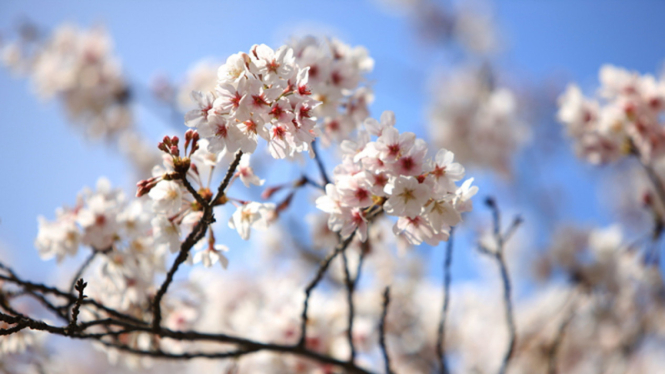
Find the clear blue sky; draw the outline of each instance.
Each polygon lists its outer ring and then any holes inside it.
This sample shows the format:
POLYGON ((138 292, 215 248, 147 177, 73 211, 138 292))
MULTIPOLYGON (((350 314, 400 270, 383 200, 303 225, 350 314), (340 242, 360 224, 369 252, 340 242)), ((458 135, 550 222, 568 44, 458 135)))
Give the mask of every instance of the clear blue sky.
MULTIPOLYGON (((399 127, 424 135, 424 110, 428 101, 426 72, 434 64, 427 49, 417 41, 408 21, 404 18, 384 11, 373 1, 237 1, 233 2, 129 1, 21 1, 3 0, 0 4, 0 32, 10 30, 21 17, 27 17, 48 30, 67 20, 87 27, 99 22, 105 25, 115 41, 115 49, 132 81, 145 86, 154 74, 162 72, 178 79, 196 61, 205 57, 225 57, 259 42, 279 46, 292 33, 313 28, 326 30, 348 43, 365 45, 377 63, 371 79, 375 81, 376 100, 371 110, 376 117, 387 108, 396 112, 399 127)), ((39 272, 51 268, 54 263, 41 264, 32 243, 37 231, 36 215, 43 214, 52 219, 56 207, 73 203, 77 192, 85 185, 92 186, 100 175, 105 175, 131 193, 135 181, 124 171, 127 165, 102 143, 86 143, 78 133, 68 125, 57 102, 41 103, 32 93, 27 81, 11 77, 7 70, 0 68, 0 125, 3 135, 0 168, 0 243, 5 247, 0 256, 8 256, 21 270, 39 272)), ((553 79, 562 86, 568 81, 577 81, 586 87, 594 87, 599 66, 607 62, 644 72, 656 72, 664 58, 665 1, 510 0, 497 2, 494 9, 508 45, 498 64, 511 76, 538 84, 553 79)), ((595 181, 599 173, 581 165, 571 157, 560 157, 548 162, 551 172, 541 183, 557 183, 563 186, 562 198, 569 198, 565 215, 586 222, 610 222, 597 204, 595 181)), ((139 108, 139 124, 146 132, 156 136, 170 129, 157 119, 139 108)), ((481 197, 490 194, 501 196, 511 190, 504 182, 481 177, 481 197)), ((529 181, 530 159, 518 161, 521 180, 529 181)), ((512 210, 528 209, 529 200, 514 195, 510 200, 518 204, 512 210)), ((467 258, 461 257, 459 265, 463 274, 467 258)))

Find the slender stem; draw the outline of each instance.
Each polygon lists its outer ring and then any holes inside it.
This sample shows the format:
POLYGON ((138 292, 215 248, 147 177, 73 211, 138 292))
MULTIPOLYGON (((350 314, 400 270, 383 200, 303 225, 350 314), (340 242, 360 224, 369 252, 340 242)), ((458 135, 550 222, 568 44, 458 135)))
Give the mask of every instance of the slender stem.
POLYGON ((448 374, 449 370, 446 362, 445 353, 445 325, 447 318, 447 314, 449 306, 450 294, 451 274, 450 270, 452 262, 453 248, 453 232, 454 228, 451 227, 450 234, 446 248, 444 263, 444 295, 442 311, 438 328, 437 346, 437 353, 440 365, 440 374, 448 374))
POLYGON ((348 317, 348 321, 347 338, 350 349, 350 362, 353 362, 355 359, 355 348, 353 340, 353 332, 354 310, 353 298, 354 288, 354 283, 351 278, 349 268, 348 260, 346 251, 342 251, 343 264, 345 276, 345 282, 347 290, 348 317))
POLYGON ((206 206, 204 210, 204 215, 200 221, 195 226, 192 231, 181 245, 179 253, 172 266, 167 274, 166 278, 160 287, 154 298, 152 303, 153 311, 153 328, 158 329, 161 322, 161 300, 166 293, 170 284, 172 283, 174 276, 181 264, 185 262, 192 247, 204 236, 208 226, 212 223, 212 209, 210 206, 206 206))
POLYGON ((99 251, 92 247, 92 251, 83 264, 80 266, 72 280, 69 290, 69 293, 73 293, 77 282, 82 276, 85 271, 100 252, 104 253, 109 252, 112 248, 108 248, 105 250, 99 251))
MULTIPOLYGON (((305 345, 307 328, 309 299, 313 290, 318 284, 321 281, 332 261, 338 254, 346 250, 346 249, 353 239, 356 231, 355 229, 347 238, 341 241, 336 247, 322 262, 315 276, 305 289, 305 297, 303 305, 303 310, 301 316, 301 335, 297 345, 301 347, 305 345)), ((382 207, 377 208, 366 215, 366 217, 368 224, 377 216, 383 212, 382 207)))
POLYGON ((315 156, 314 157, 320 172, 322 180, 325 182, 323 184, 324 186, 330 183, 330 180, 328 176, 324 165, 318 151, 316 143, 316 140, 311 143, 312 149, 313 152, 315 156))
POLYGON ((239 164, 243 154, 243 153, 240 149, 236 154, 234 159, 230 165, 228 170, 223 180, 218 189, 216 196, 212 200, 212 206, 214 206, 216 201, 225 195, 227 187, 228 187, 233 176, 239 164))
POLYGON ((191 249, 205 234, 207 229, 214 221, 212 210, 215 201, 224 195, 227 188, 228 187, 242 156, 242 151, 237 151, 234 161, 230 165, 225 177, 220 185, 216 196, 212 200, 212 204, 207 203, 204 199, 199 196, 186 179, 186 175, 182 178, 183 182, 188 190, 194 197, 198 196, 197 201, 203 208, 203 215, 186 239, 181 245, 180 251, 168 273, 164 281, 157 292, 152 302, 153 312, 153 328, 157 330, 161 322, 161 301, 173 279, 180 265, 185 262, 191 249))
POLYGON ((482 246, 479 247, 481 253, 485 254, 493 258, 497 263, 500 270, 503 288, 504 309, 509 336, 508 348, 505 353, 499 370, 499 374, 505 374, 516 345, 516 328, 514 318, 512 299, 512 287, 510 277, 504 257, 504 247, 506 242, 514 233, 517 228, 523 221, 519 216, 514 218, 513 222, 505 235, 501 233, 501 216, 500 211, 496 202, 492 197, 488 197, 485 202, 488 207, 492 210, 493 216, 493 230, 496 243, 496 252, 482 246))
POLYGON ((504 356, 499 372, 501 374, 505 373, 509 362, 513 354, 516 343, 516 328, 514 320, 511 292, 511 282, 504 258, 502 253, 498 252, 496 258, 500 267, 503 286, 504 307, 509 333, 509 343, 508 348, 504 356))
POLYGON ((10 324, 17 325, 8 329, 0 330, 0 335, 17 332, 26 327, 35 330, 48 332, 57 335, 70 336, 77 339, 90 339, 95 340, 109 347, 138 355, 176 359, 206 358, 215 359, 237 357, 260 351, 266 351, 288 353, 311 359, 324 364, 334 365, 342 368, 348 373, 370 374, 370 372, 347 361, 338 360, 298 346, 256 342, 251 340, 220 334, 207 334, 190 331, 174 331, 162 328, 155 330, 146 325, 138 326, 118 321, 107 319, 95 323, 79 324, 81 332, 91 326, 101 325, 103 323, 114 325, 126 326, 124 330, 97 334, 87 334, 82 332, 71 336, 67 327, 56 327, 41 321, 37 321, 23 315, 15 316, 0 313, 0 321, 10 324), (107 336, 131 332, 140 332, 153 333, 158 336, 183 341, 208 341, 238 345, 241 347, 235 351, 170 353, 159 351, 142 350, 118 343, 100 339, 107 336))
POLYGON ((386 345, 385 336, 385 330, 386 320, 388 308, 390 301, 390 288, 386 287, 384 294, 383 309, 379 327, 379 334, 380 332, 379 340, 384 359, 385 366, 385 370, 386 374, 392 374, 393 372, 391 368, 390 359, 387 349, 386 345))
POLYGON ((354 232, 347 238, 340 242, 337 246, 322 262, 315 276, 305 289, 305 298, 303 306, 303 310, 301 316, 301 335, 298 346, 305 346, 306 334, 308 318, 308 306, 311 293, 322 279, 329 266, 332 261, 338 254, 346 249, 351 242, 355 233, 354 232))

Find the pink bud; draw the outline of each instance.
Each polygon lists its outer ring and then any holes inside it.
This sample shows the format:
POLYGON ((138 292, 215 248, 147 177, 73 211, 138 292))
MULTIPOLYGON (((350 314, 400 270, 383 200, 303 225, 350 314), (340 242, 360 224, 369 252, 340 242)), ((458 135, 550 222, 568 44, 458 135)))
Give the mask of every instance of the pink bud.
POLYGON ((281 186, 267 187, 269 188, 265 189, 261 195, 261 198, 264 199, 268 199, 275 193, 281 190, 281 189, 285 187, 282 184, 281 186))

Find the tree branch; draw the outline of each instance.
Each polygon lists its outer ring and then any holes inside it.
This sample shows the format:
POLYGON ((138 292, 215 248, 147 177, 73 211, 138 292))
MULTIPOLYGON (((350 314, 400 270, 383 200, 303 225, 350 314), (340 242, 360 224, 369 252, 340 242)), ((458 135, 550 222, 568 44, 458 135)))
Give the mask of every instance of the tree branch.
POLYGON ((380 335, 379 338, 380 344, 384 359, 385 364, 385 368, 386 374, 393 374, 391 367, 390 360, 386 345, 385 338, 385 325, 389 303, 390 303, 390 288, 386 287, 384 294, 383 309, 379 327, 379 331, 380 335))
POLYGON ((316 144, 316 140, 315 140, 311 143, 313 154, 314 152, 314 157, 316 162, 322 179, 324 183, 323 182, 324 189, 327 184, 331 183, 326 171, 325 167, 319 154, 316 144))
POLYGON ((348 317, 348 321, 347 338, 350 350, 350 362, 354 362, 355 358, 355 348, 353 340, 353 330, 354 312, 353 295, 355 287, 350 274, 348 261, 346 251, 342 251, 343 264, 345 276, 345 282, 347 290, 348 317))
POLYGON ((438 335, 436 348, 440 366, 440 374, 448 374, 449 370, 446 362, 445 353, 445 325, 447 318, 447 314, 449 305, 451 277, 450 270, 452 261, 453 247, 453 238, 454 228, 451 228, 444 259, 444 294, 443 305, 438 328, 438 335))
POLYGON ((517 228, 522 222, 521 217, 515 217, 511 226, 507 231, 505 235, 501 233, 501 224, 500 220, 501 216, 498 206, 493 198, 489 197, 486 200, 486 204, 492 211, 493 215, 494 237, 497 246, 495 252, 481 245, 479 248, 482 253, 488 255, 496 261, 500 270, 503 288, 504 309, 506 317, 506 322, 509 334, 509 338, 508 347, 505 353, 499 370, 499 374, 505 374, 516 344, 516 329, 513 310, 512 299, 512 287, 510 277, 504 257, 504 249, 505 243, 509 237, 511 237, 517 228))

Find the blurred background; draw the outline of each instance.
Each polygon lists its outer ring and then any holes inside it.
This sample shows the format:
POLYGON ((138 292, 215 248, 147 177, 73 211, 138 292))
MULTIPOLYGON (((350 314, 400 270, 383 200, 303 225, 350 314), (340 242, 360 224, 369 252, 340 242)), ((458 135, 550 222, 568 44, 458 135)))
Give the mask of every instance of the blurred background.
MULTIPOLYGON (((557 100, 570 82, 577 82, 585 93, 598 89, 598 70, 608 63, 660 77, 665 50, 664 1, 592 1, 588 0, 467 2, 463 1, 390 0, 192 2, 158 1, 125 2, 33 1, 0 1, 0 46, 5 47, 28 34, 44 39, 66 22, 83 29, 101 27, 107 34, 127 85, 128 104, 137 134, 154 146, 165 134, 180 135, 186 130, 183 119, 188 104, 176 92, 191 83, 197 67, 221 65, 229 55, 263 43, 276 48, 302 35, 330 36, 352 46, 364 46, 374 61, 374 68, 365 78, 375 97, 368 109, 377 120, 386 109, 394 111, 399 131, 411 131, 428 141, 433 148, 451 148, 479 188, 474 211, 466 216, 455 238, 456 253, 452 271, 454 282, 466 283, 486 279, 487 263, 480 259, 475 244, 492 222, 482 200, 493 195, 507 218, 519 214, 525 220, 513 244, 515 278, 524 280, 538 270, 530 264, 562 235, 561 226, 592 229, 621 222, 627 242, 638 239, 650 230, 651 215, 640 206, 642 195, 630 177, 638 165, 630 159, 605 168, 578 159, 557 118, 557 100), (489 151, 482 141, 442 129, 465 116, 462 109, 472 101, 481 101, 499 91, 486 122, 499 125, 487 135, 503 145, 489 151), (170 89, 177 102, 167 102, 158 96, 170 89)), ((66 260, 57 272, 54 261, 41 261, 33 243, 38 231, 37 216, 54 219, 56 207, 76 204, 76 194, 85 186, 93 187, 101 175, 133 196, 137 180, 145 177, 116 138, 88 134, 71 119, 62 101, 44 96, 29 75, 12 65, 12 53, 3 53, 6 68, 0 70, 0 120, 3 137, 0 167, 0 257, 21 273, 38 281, 51 281, 73 270, 84 256, 66 260)), ((256 171, 270 186, 292 180, 304 169, 316 176, 314 163, 283 167, 257 157, 256 171)), ((256 253, 233 233, 223 239, 228 246, 248 249, 228 252, 232 270, 251 273, 256 253)), ((443 244, 434 249, 423 244, 405 256, 424 256, 427 276, 437 282, 442 277, 443 244)), ((293 209, 296 218, 314 210, 312 193, 299 195, 293 209)), ((527 297, 536 286, 531 282, 518 282, 516 298, 527 297)), ((324 149, 324 162, 332 170, 338 159, 333 149, 324 149)), ((223 230, 231 213, 220 213, 218 226, 223 230)), ((254 186, 245 197, 258 199, 262 189, 254 186)))
MULTIPOLYGON (((515 92, 525 135, 529 137, 510 160, 510 175, 484 167, 474 167, 458 157, 481 189, 477 199, 495 195, 503 207, 526 218, 525 233, 533 246, 544 246, 557 220, 585 226, 606 225, 618 219, 611 191, 618 184, 599 182, 608 177, 608 171, 578 161, 566 142, 560 125, 555 120, 557 97, 569 82, 578 82, 589 91, 597 87, 597 71, 602 64, 611 63, 644 73, 658 73, 665 55, 665 44, 659 42, 665 28, 661 20, 665 5, 658 1, 566 1, 426 2, 444 16, 469 9, 482 17, 461 39, 454 40, 433 11, 429 20, 414 7, 415 1, 387 1, 273 2, 264 1, 183 3, 172 1, 117 2, 37 1, 4 1, 0 5, 0 41, 9 42, 28 21, 46 35, 64 22, 84 28, 102 26, 112 38, 113 49, 131 86, 137 127, 155 144, 163 135, 181 132, 185 127, 151 93, 156 80, 166 78, 176 83, 185 81, 187 72, 202 60, 223 62, 227 56, 261 42, 276 48, 295 36, 309 34, 333 36, 348 44, 365 46, 376 64, 368 79, 376 95, 370 113, 377 119, 384 110, 395 111, 398 128, 432 140, 430 110, 438 90, 447 91, 439 77, 472 66, 491 66, 493 80, 515 92)), ((118 156, 117 147, 102 140, 91 141, 70 123, 63 107, 55 100, 40 100, 30 82, 6 68, 0 71, 0 116, 4 137, 0 167, 4 197, 0 205, 0 237, 3 255, 20 269, 42 278, 53 265, 39 261, 32 244, 37 232, 37 215, 52 218, 55 207, 74 203, 76 193, 84 186, 93 187, 99 177, 104 175, 131 195, 136 179, 127 160, 118 156)), ((456 277, 473 277, 472 261, 463 255, 473 251, 463 251, 455 265, 456 277)), ((472 232, 461 247, 471 247, 476 233, 472 232)), ((469 218, 464 230, 473 229, 475 219, 469 218)), ((486 216, 481 205, 473 215, 486 216)))

